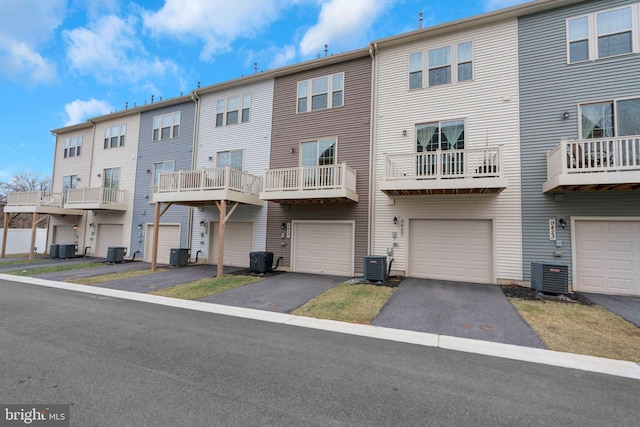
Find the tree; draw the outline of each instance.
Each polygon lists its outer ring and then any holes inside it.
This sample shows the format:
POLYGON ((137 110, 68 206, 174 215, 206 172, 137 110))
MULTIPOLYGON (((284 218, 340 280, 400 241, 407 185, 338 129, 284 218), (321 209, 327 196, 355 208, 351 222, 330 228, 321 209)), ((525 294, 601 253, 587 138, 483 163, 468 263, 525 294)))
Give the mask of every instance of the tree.
MULTIPOLYGON (((51 185, 51 181, 49 177, 43 177, 40 173, 28 172, 23 172, 18 174, 11 176, 7 182, 0 182, 0 202, 6 203, 8 193, 24 191, 50 191, 51 185)), ((16 228, 31 227, 32 218, 31 215, 21 214, 11 221, 11 226, 16 228)), ((41 226, 46 226, 46 221, 41 224, 41 226)))

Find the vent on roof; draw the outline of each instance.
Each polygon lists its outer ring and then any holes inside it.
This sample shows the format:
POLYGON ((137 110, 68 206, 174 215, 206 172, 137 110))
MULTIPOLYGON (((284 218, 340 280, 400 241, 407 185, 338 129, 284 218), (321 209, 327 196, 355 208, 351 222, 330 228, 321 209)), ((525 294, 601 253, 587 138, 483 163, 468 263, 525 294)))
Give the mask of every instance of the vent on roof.
POLYGON ((384 281, 387 277, 387 260, 386 256, 365 256, 364 259, 363 272, 364 270, 364 279, 371 282, 380 282, 384 281))
POLYGON ((568 292, 568 267, 565 265, 560 265, 540 263, 531 263, 531 284, 532 288, 542 292, 560 294, 568 292))

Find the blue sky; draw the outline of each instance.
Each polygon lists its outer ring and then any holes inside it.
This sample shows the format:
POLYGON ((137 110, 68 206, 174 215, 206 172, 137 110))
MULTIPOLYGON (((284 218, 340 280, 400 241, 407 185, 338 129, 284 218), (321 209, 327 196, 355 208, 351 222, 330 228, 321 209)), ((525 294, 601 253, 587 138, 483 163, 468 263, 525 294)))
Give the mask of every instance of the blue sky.
POLYGON ((150 102, 151 96, 169 98, 189 93, 199 82, 205 86, 253 73, 256 61, 260 71, 315 58, 323 52, 325 43, 329 45, 329 53, 338 53, 367 46, 369 41, 417 29, 418 13, 422 11, 424 27, 462 18, 524 2, 519 0, 260 0, 0 0, 0 92, 3 96, 0 173, 0 182, 21 172, 36 172, 48 177, 51 173, 55 139, 50 130, 81 122, 89 118, 130 107, 150 102))

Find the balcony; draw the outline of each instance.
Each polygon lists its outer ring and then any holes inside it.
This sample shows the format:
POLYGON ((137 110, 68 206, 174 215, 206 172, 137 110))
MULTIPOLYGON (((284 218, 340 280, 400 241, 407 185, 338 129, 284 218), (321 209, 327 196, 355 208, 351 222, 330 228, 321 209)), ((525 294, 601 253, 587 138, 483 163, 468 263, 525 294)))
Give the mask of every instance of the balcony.
POLYGON ((259 194, 261 199, 283 204, 299 203, 303 204, 324 203, 332 203, 345 201, 358 202, 358 196, 356 192, 356 172, 344 163, 334 165, 308 166, 278 169, 270 169, 265 172, 265 184, 264 191, 259 194))
POLYGON ((640 136, 627 136, 623 137, 583 140, 563 141, 547 154, 547 180, 543 185, 543 192, 574 192, 615 191, 640 190, 640 136))
POLYGON ((389 196, 410 195, 455 194, 482 194, 499 193, 507 187, 508 181, 503 172, 503 150, 502 146, 453 150, 440 150, 407 154, 385 155, 385 175, 380 185, 380 189, 389 196))
POLYGON ((113 188, 97 187, 92 188, 81 188, 69 189, 64 206, 65 208, 69 208, 85 210, 114 210, 123 211, 127 209, 125 197, 125 190, 113 188))
POLYGON ((246 204, 262 206, 264 202, 257 197, 262 189, 262 178, 227 166, 223 168, 213 168, 198 170, 163 173, 159 174, 159 182, 155 193, 151 195, 153 202, 170 202, 191 205, 202 205, 217 201, 224 200, 246 204))
POLYGON ((73 211, 64 207, 64 195, 61 193, 54 193, 43 191, 20 191, 7 194, 7 204, 4 211, 8 213, 38 213, 61 214, 80 215, 84 213, 83 211, 73 211))

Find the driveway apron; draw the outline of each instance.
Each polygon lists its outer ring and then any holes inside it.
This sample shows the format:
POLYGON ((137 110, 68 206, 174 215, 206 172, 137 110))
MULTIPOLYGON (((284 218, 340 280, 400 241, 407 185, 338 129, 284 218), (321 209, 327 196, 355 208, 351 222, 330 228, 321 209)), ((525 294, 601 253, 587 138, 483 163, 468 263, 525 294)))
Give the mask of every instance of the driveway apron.
POLYGON ((287 313, 299 307, 320 294, 346 281, 348 277, 331 276, 297 273, 282 273, 260 281, 203 298, 201 301, 233 306, 263 310, 283 313, 287 313))
POLYGON ((539 348, 546 348, 543 343, 507 300, 499 286, 491 285, 411 278, 407 278, 400 285, 374 320, 372 325, 408 330, 517 345, 539 348))
POLYGON ((640 297, 631 296, 611 295, 584 293, 580 293, 584 295, 592 302, 599 305, 616 314, 638 327, 640 327, 640 297))

